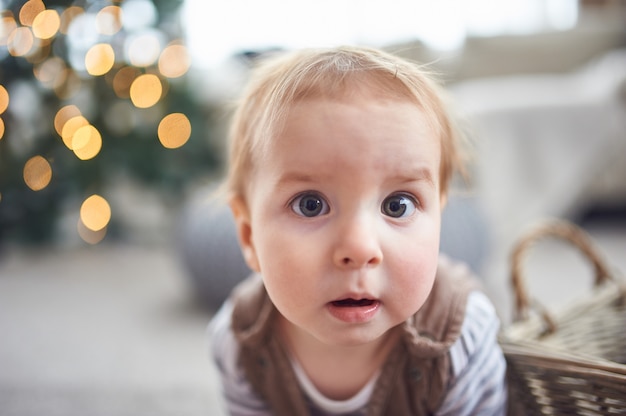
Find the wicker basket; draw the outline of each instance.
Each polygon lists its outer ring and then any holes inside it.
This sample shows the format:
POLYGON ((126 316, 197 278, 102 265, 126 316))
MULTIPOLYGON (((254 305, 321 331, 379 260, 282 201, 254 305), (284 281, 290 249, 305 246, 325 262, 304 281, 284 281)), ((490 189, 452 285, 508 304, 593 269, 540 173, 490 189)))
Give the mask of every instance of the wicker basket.
POLYGON ((626 415, 626 289, 609 271, 585 232, 572 224, 565 222, 553 221, 537 228, 520 239, 512 254, 512 282, 515 298, 515 309, 516 321, 502 332, 500 342, 507 360, 510 397, 510 415, 626 415), (595 272, 595 286, 584 299, 575 302, 557 314, 550 314, 536 302, 529 299, 522 275, 522 264, 525 254, 534 243, 547 237, 559 237, 579 248, 593 264, 595 272), (538 313, 530 315, 531 309, 538 313))

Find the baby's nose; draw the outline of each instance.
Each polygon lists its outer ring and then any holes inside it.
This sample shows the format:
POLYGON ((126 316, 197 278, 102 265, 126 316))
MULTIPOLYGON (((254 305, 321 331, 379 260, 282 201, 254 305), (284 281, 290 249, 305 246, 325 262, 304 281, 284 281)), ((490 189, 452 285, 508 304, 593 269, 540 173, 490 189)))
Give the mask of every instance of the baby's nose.
POLYGON ((349 268, 356 268, 377 266, 382 262, 383 256, 378 234, 375 225, 366 218, 358 218, 347 222, 338 230, 337 243, 334 252, 334 262, 338 267, 349 268))

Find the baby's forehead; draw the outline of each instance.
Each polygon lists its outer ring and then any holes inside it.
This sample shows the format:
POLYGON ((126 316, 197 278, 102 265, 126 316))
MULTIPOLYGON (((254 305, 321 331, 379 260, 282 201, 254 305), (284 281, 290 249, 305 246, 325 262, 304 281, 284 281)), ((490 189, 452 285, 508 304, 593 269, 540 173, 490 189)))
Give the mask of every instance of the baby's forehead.
POLYGON ((350 103, 361 103, 368 102, 392 105, 398 103, 415 105, 419 110, 424 110, 423 102, 430 108, 423 113, 427 122, 435 131, 439 131, 439 121, 428 102, 427 94, 416 89, 407 84, 406 80, 402 81, 386 72, 365 70, 347 73, 342 76, 336 75, 318 78, 304 78, 296 85, 292 84, 288 89, 292 92, 284 95, 279 99, 271 99, 267 102, 268 106, 264 111, 260 111, 260 127, 256 132, 255 146, 252 150, 253 158, 264 157, 271 148, 277 145, 277 141, 295 109, 311 101, 322 101, 350 103))
POLYGON ((426 134, 438 141, 440 139, 437 126, 437 120, 426 112, 416 101, 409 98, 367 89, 358 89, 356 90, 346 90, 341 93, 308 95, 297 99, 285 106, 279 118, 275 119, 273 125, 268 125, 264 135, 256 149, 256 156, 267 156, 269 152, 281 146, 281 142, 286 139, 285 134, 286 129, 302 123, 306 124, 311 119, 323 120, 329 123, 340 123, 345 125, 346 120, 337 117, 338 111, 356 113, 368 112, 367 118, 383 121, 391 115, 398 116, 402 114, 405 118, 397 118, 398 122, 407 126, 417 126, 409 121, 413 119, 420 119, 419 130, 415 130, 415 136, 426 134), (389 109, 390 113, 384 113, 374 110, 383 108, 389 109), (415 109, 409 112, 403 111, 407 107, 415 109), (321 115, 325 117, 317 117, 321 115))
POLYGON ((257 160, 260 172, 268 169, 276 175, 268 174, 275 179, 280 178, 283 184, 285 177, 302 182, 308 180, 312 182, 336 181, 338 177, 358 179, 364 171, 375 172, 380 181, 400 180, 405 181, 416 178, 428 178, 432 182, 436 179, 440 158, 439 141, 416 105, 406 100, 396 100, 364 102, 358 99, 330 100, 325 98, 303 100, 293 110, 293 115, 287 118, 283 132, 274 136, 264 158, 257 160))
POLYGON ((335 98, 323 97, 302 99, 292 105, 286 113, 281 125, 268 138, 267 151, 279 150, 295 141, 306 140, 308 145, 313 145, 319 140, 327 136, 336 136, 335 144, 326 150, 330 151, 347 139, 354 145, 363 146, 365 139, 376 138, 387 147, 401 139, 406 147, 427 137, 432 142, 439 143, 440 138, 426 113, 415 103, 407 99, 401 99, 372 95, 362 95, 360 96, 344 96, 335 98))

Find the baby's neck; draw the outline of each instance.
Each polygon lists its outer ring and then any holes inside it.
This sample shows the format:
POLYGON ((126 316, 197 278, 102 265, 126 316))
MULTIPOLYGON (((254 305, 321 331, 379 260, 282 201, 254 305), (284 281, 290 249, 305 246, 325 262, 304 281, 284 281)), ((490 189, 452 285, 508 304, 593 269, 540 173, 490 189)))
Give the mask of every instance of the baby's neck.
POLYGON ((347 346, 325 344, 309 336, 302 331, 294 328, 291 324, 285 321, 281 326, 281 335, 290 354, 298 362, 308 377, 321 394, 330 399, 337 400, 344 400, 350 398, 359 392, 380 370, 397 341, 399 334, 398 328, 393 329, 377 340, 366 344, 347 346))

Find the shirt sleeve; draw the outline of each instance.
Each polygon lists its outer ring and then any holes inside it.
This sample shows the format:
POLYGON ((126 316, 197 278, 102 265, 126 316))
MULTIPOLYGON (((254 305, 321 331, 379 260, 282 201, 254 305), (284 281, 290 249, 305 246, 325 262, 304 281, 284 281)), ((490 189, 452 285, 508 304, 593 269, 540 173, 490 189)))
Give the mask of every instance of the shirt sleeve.
POLYGON ((500 323, 493 306, 487 297, 482 292, 472 292, 468 299, 467 310, 460 337, 449 352, 451 361, 452 375, 447 394, 437 414, 439 416, 448 416, 479 415, 490 416, 506 414, 507 393, 506 380, 506 365, 503 353, 497 341, 497 336, 500 323))
POLYGON ((239 345, 231 329, 232 302, 227 301, 213 318, 208 326, 207 333, 210 354, 215 364, 221 379, 222 393, 228 413, 232 416, 270 416, 271 412, 265 402, 259 398, 246 378, 243 370, 238 364, 239 345))

